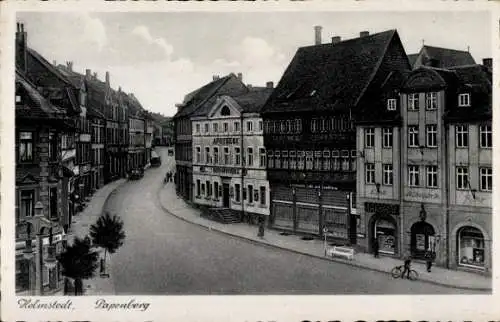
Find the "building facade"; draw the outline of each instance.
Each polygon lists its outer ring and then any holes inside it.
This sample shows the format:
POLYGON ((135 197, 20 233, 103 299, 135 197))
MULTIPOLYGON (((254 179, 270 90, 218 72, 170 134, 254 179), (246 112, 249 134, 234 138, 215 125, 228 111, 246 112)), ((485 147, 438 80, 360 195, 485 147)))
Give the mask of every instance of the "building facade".
POLYGON ((268 177, 271 187, 271 225, 276 228, 307 234, 323 236, 323 232, 330 238, 339 240, 344 243, 357 244, 357 229, 359 220, 355 207, 357 158, 355 122, 357 115, 365 114, 379 96, 380 89, 390 73, 395 71, 410 69, 406 54, 396 31, 392 30, 372 35, 363 31, 358 38, 343 41, 338 37, 332 37, 332 43, 321 44, 321 26, 316 29, 316 45, 300 47, 262 111, 264 122, 264 137, 268 160, 268 177))
POLYGON ((492 181, 491 150, 491 62, 487 59, 484 65, 472 65, 443 68, 421 67, 410 72, 402 83, 398 95, 388 96, 384 106, 393 114, 381 111, 380 115, 386 115, 385 119, 375 117, 357 127, 358 137, 358 149, 363 152, 364 157, 359 159, 358 186, 358 207, 366 236, 361 243, 367 250, 372 250, 374 239, 378 239, 381 252, 393 256, 401 256, 408 254, 417 259, 423 259, 427 251, 434 253, 436 265, 486 272, 491 270, 491 185, 492 181))
POLYGON ((145 132, 144 134, 145 126, 145 120, 139 117, 129 116, 129 143, 128 168, 129 170, 141 168, 145 167, 145 132))
POLYGON ((241 218, 253 218, 255 222, 258 216, 269 216, 269 184, 266 177, 266 153, 263 140, 263 122, 259 114, 260 109, 272 91, 272 86, 268 89, 263 89, 234 97, 222 96, 218 98, 206 116, 196 116, 196 111, 192 117, 193 161, 194 203, 210 207, 230 209, 238 213, 241 218))

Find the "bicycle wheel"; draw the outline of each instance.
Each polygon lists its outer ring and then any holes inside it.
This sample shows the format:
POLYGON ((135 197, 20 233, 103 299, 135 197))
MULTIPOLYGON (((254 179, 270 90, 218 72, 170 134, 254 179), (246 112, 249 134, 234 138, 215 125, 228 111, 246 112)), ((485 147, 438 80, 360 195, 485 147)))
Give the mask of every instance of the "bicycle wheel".
POLYGON ((418 278, 418 274, 417 271, 413 270, 410 270, 409 276, 410 280, 414 281, 415 280, 418 278))
POLYGON ((396 266, 398 267, 394 267, 391 271, 391 274, 393 278, 396 278, 401 277, 402 269, 401 271, 401 266, 396 266))

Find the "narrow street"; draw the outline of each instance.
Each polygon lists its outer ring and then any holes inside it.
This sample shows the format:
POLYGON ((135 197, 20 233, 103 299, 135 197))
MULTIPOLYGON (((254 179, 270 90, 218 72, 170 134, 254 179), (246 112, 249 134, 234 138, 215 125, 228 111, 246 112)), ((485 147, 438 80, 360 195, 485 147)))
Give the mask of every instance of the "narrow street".
POLYGON ((117 253, 112 255, 110 267, 115 289, 117 295, 138 294, 197 294, 201 295, 212 294, 435 294, 460 293, 462 291, 417 281, 395 280, 386 274, 357 268, 339 263, 325 261, 257 245, 205 230, 180 220, 164 212, 159 206, 156 194, 163 181, 164 174, 175 165, 172 157, 167 157, 165 148, 159 150, 164 164, 159 168, 152 168, 146 171, 144 178, 137 181, 130 181, 119 188, 107 203, 107 210, 118 214, 123 218, 127 237, 123 246, 117 253))

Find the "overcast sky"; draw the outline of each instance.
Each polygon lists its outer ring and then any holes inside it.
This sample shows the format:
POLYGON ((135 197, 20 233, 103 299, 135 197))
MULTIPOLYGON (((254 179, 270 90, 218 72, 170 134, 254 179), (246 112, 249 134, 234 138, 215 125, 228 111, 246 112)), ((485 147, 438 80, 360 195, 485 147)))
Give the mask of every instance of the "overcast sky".
POLYGON ((225 75, 231 72, 242 72, 245 84, 264 85, 267 80, 277 83, 298 47, 313 44, 315 24, 323 27, 323 42, 329 42, 332 36, 337 35, 345 39, 357 37, 360 31, 379 32, 389 29, 397 29, 408 54, 418 52, 422 44, 466 50, 469 45, 471 53, 479 64, 484 57, 492 57, 490 18, 487 13, 455 12, 404 13, 356 12, 291 13, 287 12, 257 13, 94 13, 18 13, 18 22, 24 22, 28 35, 28 45, 43 55, 51 62, 63 63, 73 61, 74 69, 82 73, 88 68, 97 73, 102 80, 106 70, 111 73, 111 85, 115 88, 121 86, 124 91, 134 93, 146 109, 166 115, 175 115, 175 103, 181 102, 185 94, 211 81, 213 75, 225 75))

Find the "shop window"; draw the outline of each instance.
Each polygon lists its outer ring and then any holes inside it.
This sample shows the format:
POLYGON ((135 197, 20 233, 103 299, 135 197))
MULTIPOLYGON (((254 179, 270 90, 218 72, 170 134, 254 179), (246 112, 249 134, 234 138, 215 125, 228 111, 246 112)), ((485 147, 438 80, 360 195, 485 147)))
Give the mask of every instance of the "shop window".
POLYGON ((382 253, 393 255, 396 253, 396 226, 392 219, 386 218, 382 219, 379 219, 375 222, 374 227, 374 233, 379 245, 379 252, 382 253))
POLYGON ((484 237, 480 230, 476 228, 467 226, 462 228, 458 231, 457 241, 458 239, 458 264, 462 266, 484 267, 485 263, 485 242, 484 237))
POLYGON ((430 224, 424 221, 420 221, 412 225, 411 230, 411 249, 412 255, 416 258, 424 258, 426 252, 428 251, 435 252, 436 248, 435 230, 430 224))

